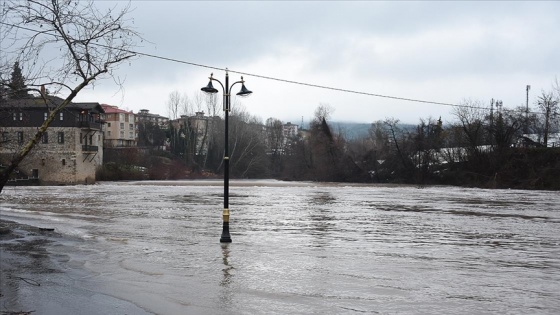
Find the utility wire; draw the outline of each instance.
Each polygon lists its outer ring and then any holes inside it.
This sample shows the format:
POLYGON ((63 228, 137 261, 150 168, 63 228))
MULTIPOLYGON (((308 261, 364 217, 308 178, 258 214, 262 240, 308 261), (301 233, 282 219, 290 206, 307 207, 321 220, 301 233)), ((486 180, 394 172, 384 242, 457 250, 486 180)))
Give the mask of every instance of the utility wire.
MULTIPOLYGON (((424 100, 400 97, 373 93, 339 88, 338 88, 315 84, 284 79, 240 71, 201 64, 162 56, 142 52, 126 49, 111 47, 106 45, 95 43, 92 44, 107 48, 116 49, 133 54, 168 61, 220 71, 225 71, 242 75, 265 79, 280 82, 311 87, 354 94, 377 97, 404 101, 438 105, 473 109, 490 110, 490 108, 486 107, 462 104, 457 104, 433 101, 424 100)), ((542 114, 537 112, 529 112, 503 108, 500 110, 507 112, 516 112, 536 114, 542 114)))
MULTIPOLYGON (((179 63, 221 71, 225 71, 242 75, 264 79, 280 82, 317 88, 348 93, 392 99, 405 101, 439 105, 457 107, 462 107, 484 109, 488 109, 484 107, 447 103, 415 99, 393 96, 379 94, 354 90, 338 88, 322 85, 297 81, 278 78, 235 70, 222 68, 176 59, 156 55, 127 49, 119 49, 119 50, 142 56, 179 63)), ((107 48, 115 49, 116 48, 96 43, 91 43, 93 44, 107 48)))
MULTIPOLYGON (((380 94, 347 89, 338 88, 322 85, 291 80, 284 79, 263 75, 234 70, 201 64, 172 58, 133 50, 109 46, 93 42, 90 44, 106 48, 118 50, 141 56, 193 66, 215 70, 222 71, 258 78, 280 82, 316 88, 354 94, 390 99, 427 104, 473 109, 490 110, 490 108, 486 107, 462 104, 457 104, 433 101, 394 96, 380 94)), ((0 22, 1 24, 29 31, 52 36, 56 36, 56 35, 38 31, 30 28, 3 22, 0 22)), ((537 112, 529 112, 502 108, 501 111, 512 112, 516 112, 536 114, 542 114, 537 112)))

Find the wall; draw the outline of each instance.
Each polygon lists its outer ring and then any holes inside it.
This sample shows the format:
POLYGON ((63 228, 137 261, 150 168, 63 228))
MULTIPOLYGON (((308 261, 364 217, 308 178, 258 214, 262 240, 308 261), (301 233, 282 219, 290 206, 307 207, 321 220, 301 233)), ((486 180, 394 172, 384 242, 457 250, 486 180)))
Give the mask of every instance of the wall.
MULTIPOLYGON (((48 136, 48 143, 39 142, 25 159, 19 164, 19 169, 32 177, 34 169, 38 170, 38 174, 41 184, 91 184, 95 183, 95 176, 96 170, 102 165, 103 151, 103 137, 99 130, 93 133, 94 129, 89 131, 78 128, 64 127, 51 127, 47 130, 48 136), (87 144, 93 146, 97 146, 97 151, 89 153, 82 152, 82 147, 85 143, 84 138, 80 144, 80 133, 88 138, 87 144), (64 143, 58 143, 58 132, 64 132, 64 143), (93 134, 91 145, 89 142, 89 135, 93 134)), ((3 160, 8 160, 13 156, 13 152, 19 151, 23 145, 28 142, 35 134, 37 128, 21 127, 8 127, 2 128, 2 132, 8 132, 12 141, 7 145, 3 145, 0 149, 0 153, 3 160), (16 131, 24 131, 24 144, 21 145, 17 144, 16 131)))

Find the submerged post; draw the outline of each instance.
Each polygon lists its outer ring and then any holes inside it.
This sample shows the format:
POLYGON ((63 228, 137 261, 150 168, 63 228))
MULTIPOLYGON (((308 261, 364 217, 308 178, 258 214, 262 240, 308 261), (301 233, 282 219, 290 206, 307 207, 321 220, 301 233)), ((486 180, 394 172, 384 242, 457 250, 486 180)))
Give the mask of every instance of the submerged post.
POLYGON ((228 146, 229 138, 229 130, 228 121, 230 109, 230 99, 231 97, 230 92, 233 86, 238 83, 242 84, 241 90, 235 95, 242 96, 246 96, 253 93, 244 86, 243 76, 240 81, 234 82, 230 87, 229 82, 229 75, 226 68, 225 81, 225 85, 218 80, 213 78, 213 74, 209 77, 210 81, 206 87, 201 88, 202 91, 213 94, 219 91, 212 86, 212 81, 217 81, 222 86, 223 92, 223 99, 224 121, 225 126, 224 137, 224 156, 223 160, 224 164, 224 207, 222 215, 223 221, 222 233, 220 240, 221 243, 230 243, 232 242, 230 234, 229 223, 230 219, 229 202, 229 144, 228 146))
POLYGON ((224 132, 224 200, 224 207, 222 216, 223 218, 223 225, 222 232, 220 240, 221 243, 231 243, 232 241, 230 236, 229 227, 229 159, 229 149, 228 145, 229 139, 229 133, 228 118, 230 109, 229 80, 229 75, 226 70, 225 79, 225 86, 224 99, 223 103, 225 131, 224 132))

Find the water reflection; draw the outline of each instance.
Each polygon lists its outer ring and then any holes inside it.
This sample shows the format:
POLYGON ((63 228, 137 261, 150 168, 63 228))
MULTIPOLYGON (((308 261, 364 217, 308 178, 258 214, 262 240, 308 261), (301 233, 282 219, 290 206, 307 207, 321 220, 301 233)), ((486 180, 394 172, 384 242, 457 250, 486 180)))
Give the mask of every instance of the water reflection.
POLYGON ((222 256, 223 256, 222 260, 224 267, 222 270, 223 272, 223 278, 220 284, 223 287, 229 287, 232 281, 232 275, 231 273, 234 268, 234 267, 230 265, 229 260, 230 249, 229 248, 229 244, 221 244, 222 250, 222 256))
POLYGON ((336 227, 334 220, 336 219, 332 212, 332 207, 336 200, 336 199, 330 192, 317 192, 310 197, 308 209, 309 225, 311 229, 310 233, 313 237, 313 247, 326 247, 332 242, 331 231, 336 227))
POLYGON ((336 199, 331 193, 327 192, 317 192, 311 196, 310 200, 310 204, 317 205, 328 205, 333 204, 336 200, 336 199))
POLYGON ((234 268, 229 262, 230 248, 230 244, 222 243, 221 245, 222 253, 222 257, 223 269, 222 267, 223 276, 220 282, 219 301, 220 307, 225 311, 230 311, 233 306, 233 300, 234 292, 233 294, 232 282, 233 278, 232 272, 234 268))

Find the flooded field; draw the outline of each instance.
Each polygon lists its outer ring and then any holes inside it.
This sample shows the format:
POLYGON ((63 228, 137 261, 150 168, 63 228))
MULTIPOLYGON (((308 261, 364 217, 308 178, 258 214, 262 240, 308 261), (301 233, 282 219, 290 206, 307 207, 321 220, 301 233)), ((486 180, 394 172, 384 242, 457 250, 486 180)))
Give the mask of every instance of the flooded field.
MULTIPOLYGON (((51 259, 71 276, 67 281, 81 290, 128 302, 150 313, 163 314, 560 314, 560 196, 558 192, 471 189, 447 187, 417 187, 300 183, 286 183, 274 181, 232 181, 230 201, 232 244, 220 245, 223 189, 220 182, 150 182, 106 183, 90 186, 50 187, 7 187, 0 197, 0 218, 41 227, 55 228, 62 238, 47 247, 51 259)), ((31 298, 22 288, 13 300, 23 301, 33 310, 47 301, 40 294, 31 298)), ((66 299, 61 295, 57 303, 64 305, 66 299)))

